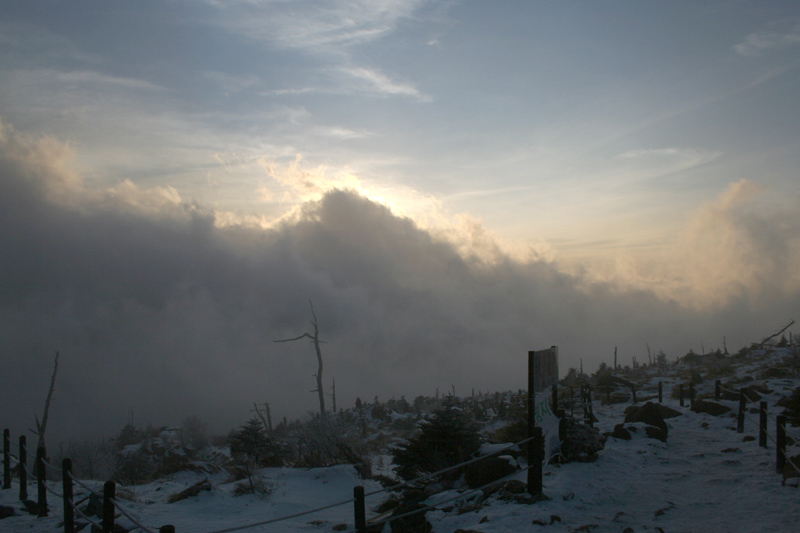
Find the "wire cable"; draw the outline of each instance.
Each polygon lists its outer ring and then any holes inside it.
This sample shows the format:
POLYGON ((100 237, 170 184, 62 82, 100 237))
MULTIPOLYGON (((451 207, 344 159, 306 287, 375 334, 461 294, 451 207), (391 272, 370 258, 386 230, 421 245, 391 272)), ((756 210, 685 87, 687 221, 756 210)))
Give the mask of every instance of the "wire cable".
POLYGON ((117 500, 112 498, 110 500, 113 504, 116 509, 117 509, 139 528, 148 533, 156 533, 155 531, 143 525, 135 518, 130 514, 121 506, 117 500))
POLYGON ((311 514, 320 511, 325 510, 352 503, 355 499, 350 499, 345 501, 340 502, 319 508, 277 518, 250 524, 212 531, 207 533, 227 533, 251 528, 274 523, 311 514))

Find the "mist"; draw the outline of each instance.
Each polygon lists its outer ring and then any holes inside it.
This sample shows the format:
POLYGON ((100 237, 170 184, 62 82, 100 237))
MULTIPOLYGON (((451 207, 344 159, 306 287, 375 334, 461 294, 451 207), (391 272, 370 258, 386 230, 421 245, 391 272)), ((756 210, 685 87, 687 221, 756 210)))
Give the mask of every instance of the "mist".
MULTIPOLYGON (((299 417, 317 408, 314 347, 306 341, 274 343, 310 331, 312 301, 323 344, 326 388, 335 380, 338 407, 351 407, 357 397, 367 400, 454 391, 458 394, 524 388, 527 351, 559 345, 561 373, 579 365, 593 373, 601 362, 612 363, 615 346, 622 365, 647 361, 647 349, 665 351, 671 360, 688 352, 721 348, 725 336, 729 351, 758 340, 787 322, 800 304, 799 290, 764 279, 755 287, 751 268, 742 289, 731 290, 704 308, 638 285, 594 281, 590 272, 566 274, 556 261, 516 259, 495 246, 490 256, 484 253, 487 235, 472 249, 433 232, 352 190, 332 189, 268 227, 219 221, 219 215, 206 206, 185 201, 170 187, 145 189, 123 178, 112 188, 93 187, 69 169, 70 148, 54 140, 28 137, 0 124, 0 349, 0 397, 10 418, 2 423, 16 435, 28 429, 42 412, 56 350, 62 355, 50 417, 49 440, 115 435, 132 415, 135 425, 176 425, 192 414, 207 420, 213 432, 225 433, 249 418, 253 402, 270 402, 274 419, 299 417)), ((787 265, 798 244, 790 238, 795 222, 782 217, 774 232, 765 227, 776 215, 743 219, 773 240, 775 256, 764 242, 758 257, 723 257, 739 270, 741 261, 787 265)), ((694 275, 699 277, 703 267, 698 259, 694 275)), ((690 234, 703 233, 694 221, 690 234)))

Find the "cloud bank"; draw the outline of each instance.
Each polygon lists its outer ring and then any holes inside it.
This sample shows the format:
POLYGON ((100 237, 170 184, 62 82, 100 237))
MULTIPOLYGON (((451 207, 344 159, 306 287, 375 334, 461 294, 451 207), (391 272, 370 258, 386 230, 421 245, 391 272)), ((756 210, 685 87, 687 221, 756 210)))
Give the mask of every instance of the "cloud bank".
MULTIPOLYGON (((457 394, 524 387, 527 350, 559 345, 562 369, 581 364, 590 372, 618 346, 622 363, 646 360, 645 344, 674 358, 691 349, 718 347, 726 334, 731 349, 760 338, 787 320, 799 307, 797 280, 757 302, 754 290, 738 292, 707 310, 695 310, 645 290, 563 273, 553 261, 511 259, 476 222, 459 242, 428 231, 382 204, 348 189, 328 189, 271 228, 219 222, 213 210, 183 201, 172 188, 144 189, 126 180, 109 189, 91 188, 69 169, 70 149, 55 140, 28 137, 4 125, 0 131, 0 332, 3 370, 0 374, 0 402, 17 406, 8 422, 16 434, 28 428, 42 408, 55 351, 62 354, 50 430, 58 437, 116 434, 132 411, 136 424, 176 424, 193 413, 207 419, 215 431, 226 431, 248 418, 251 402, 270 402, 275 417, 295 417, 315 408, 313 347, 303 342, 277 344, 271 341, 296 336, 310 329, 309 299, 313 301, 323 340, 327 384, 335 376, 338 405, 352 405, 356 398, 413 396, 454 388, 457 394)), ((722 240, 713 234, 707 256, 687 266, 687 272, 709 269, 727 286, 739 275, 723 265, 745 263, 754 254, 771 265, 742 280, 761 279, 760 295, 768 293, 769 278, 788 274, 797 250, 797 220, 775 220, 775 214, 735 213, 754 186, 741 182, 724 195, 719 206, 709 206, 687 230, 686 242, 704 233, 704 225, 719 223, 722 240)))

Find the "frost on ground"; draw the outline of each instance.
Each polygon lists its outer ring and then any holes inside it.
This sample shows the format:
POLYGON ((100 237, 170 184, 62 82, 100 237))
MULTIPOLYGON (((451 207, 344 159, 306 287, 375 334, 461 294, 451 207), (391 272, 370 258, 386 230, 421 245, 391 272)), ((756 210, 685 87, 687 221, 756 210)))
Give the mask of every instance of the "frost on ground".
MULTIPOLYGON (((544 492, 548 499, 531 505, 503 499, 499 492, 477 503, 480 492, 463 500, 442 504, 425 515, 434 533, 475 532, 605 532, 800 532, 800 491, 796 478, 786 479, 776 471, 775 427, 774 416, 783 409, 775 404, 791 395, 800 385, 796 373, 779 371, 793 354, 789 348, 752 353, 727 366, 722 379, 731 387, 750 386, 760 391, 761 401, 767 401, 770 414, 768 448, 758 446, 758 403, 749 403, 743 433, 737 433, 737 400, 721 400, 732 412, 721 416, 692 412, 688 403, 683 408, 671 392, 681 383, 686 383, 692 369, 685 365, 673 365, 660 373, 655 366, 642 370, 637 377, 639 403, 654 400, 659 380, 664 385, 664 403, 682 414, 667 420, 668 436, 666 443, 646 436, 641 425, 629 441, 608 437, 595 462, 549 465, 545 467, 544 492)), ((267 468, 260 471, 265 493, 235 496, 235 485, 224 470, 216 473, 180 472, 148 484, 118 488, 118 498, 136 520, 156 532, 161 525, 174 524, 177 532, 208 533, 300 513, 340 502, 347 502, 334 508, 243 531, 293 532, 298 531, 354 531, 353 486, 364 485, 368 493, 382 488, 378 481, 360 479, 354 467, 343 465, 326 468, 267 468), (206 479, 210 482, 194 496, 169 504, 170 497, 206 479)), ((1 531, 53 532, 63 530, 61 501, 50 493, 50 517, 38 518, 22 512, 18 497, 19 487, 15 479, 10 490, 0 490, 0 506, 15 508, 16 515, 0 520, 1 531)), ((603 405, 603 393, 595 395, 595 427, 608 434, 623 420, 630 401, 603 405)), ((373 474, 391 475, 390 457, 384 452, 373 457, 373 474)), ((432 495, 426 503, 444 502, 465 493, 462 488, 432 495)), ((367 498, 367 516, 372 518, 387 495, 383 493, 367 498)), ((799 429, 788 425, 790 455, 798 454, 799 429)), ((697 395, 713 396, 714 379, 706 379, 697 385, 697 395)), ((129 518, 120 515, 116 521, 126 529, 134 527, 129 518)), ((86 481, 88 487, 101 492, 102 481, 86 481)), ((86 490, 76 486, 76 501, 86 497, 86 490)), ((29 497, 36 497, 36 485, 29 485, 29 497)), ((60 483, 53 481, 48 486, 60 493, 60 483)), ((527 474, 520 471, 515 478, 524 482, 527 474)), ((493 430, 502 426, 494 419, 493 430)))

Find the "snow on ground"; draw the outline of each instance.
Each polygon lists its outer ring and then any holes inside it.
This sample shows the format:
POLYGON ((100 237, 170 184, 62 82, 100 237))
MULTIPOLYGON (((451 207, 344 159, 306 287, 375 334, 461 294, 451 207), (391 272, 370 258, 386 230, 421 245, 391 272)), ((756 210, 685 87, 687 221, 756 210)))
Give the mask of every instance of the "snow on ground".
MULTIPOLYGON (((459 504, 447 504, 427 515, 435 533, 452 533, 460 529, 485 533, 516 532, 647 532, 800 532, 800 490, 795 479, 782 485, 783 477, 775 472, 775 444, 770 439, 767 450, 758 446, 757 414, 748 413, 743 434, 736 433, 736 401, 722 401, 733 409, 732 414, 719 417, 694 413, 671 398, 671 388, 681 382, 676 378, 653 378, 639 397, 655 393, 657 380, 664 381, 664 403, 683 414, 667 420, 670 434, 666 443, 636 434, 630 442, 609 437, 596 462, 545 467, 544 491, 549 500, 530 505, 502 501, 492 496, 478 509, 458 514, 459 504)), ((119 490, 119 495, 134 518, 156 531, 160 525, 173 524, 178 532, 207 533, 268 520, 352 499, 355 485, 364 485, 368 493, 381 488, 377 482, 360 480, 351 465, 320 469, 265 468, 261 473, 272 494, 236 496, 224 473, 208 476, 214 489, 169 505, 168 497, 207 477, 201 474, 184 472, 154 483, 119 490)), ((347 503, 335 508, 244 531, 294 532, 301 531, 334 532, 334 526, 346 523, 346 531, 353 531, 353 504, 347 503)), ((50 493, 50 516, 43 519, 24 514, 0 520, 0 531, 41 533, 63 531, 61 502, 50 493)), ((600 432, 609 432, 624 419, 626 403, 607 406, 596 405, 594 411, 600 432)), ((774 403, 800 385, 799 378, 763 381, 774 391, 764 397, 772 414, 779 412, 774 403)), ((0 490, 0 505, 19 507, 16 479, 10 490, 0 490)), ((754 374, 765 362, 740 365, 736 375, 754 374)), ((381 474, 388 474, 390 456, 379 456, 374 462, 381 474)), ((368 498, 367 517, 372 515, 386 493, 368 498)), ((713 391, 713 380, 698 387, 698 393, 713 391)), ((431 504, 458 493, 453 491, 431 498, 431 504)), ((769 419, 769 435, 775 439, 774 418, 769 419)), ((790 435, 800 440, 799 428, 787 428, 790 435)), ((96 491, 102 491, 102 482, 86 482, 96 491)), ((132 527, 128 519, 121 516, 117 522, 126 527, 132 527)), ((36 498, 36 485, 29 485, 30 498, 36 498)), ((50 482, 51 489, 61 492, 60 483, 50 482)), ((87 492, 76 486, 76 500, 87 492)), ((525 481, 525 472, 516 477, 525 481)))

